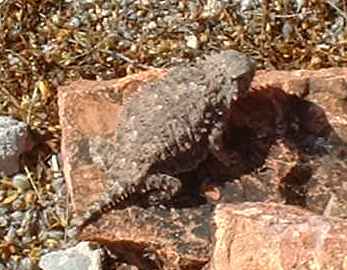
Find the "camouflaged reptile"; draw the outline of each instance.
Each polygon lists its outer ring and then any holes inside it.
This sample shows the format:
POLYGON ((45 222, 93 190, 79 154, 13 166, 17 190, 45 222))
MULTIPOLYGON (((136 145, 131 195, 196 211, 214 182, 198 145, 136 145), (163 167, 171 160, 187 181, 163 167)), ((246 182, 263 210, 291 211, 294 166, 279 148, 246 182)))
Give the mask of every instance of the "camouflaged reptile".
POLYGON ((156 201, 168 200, 180 190, 181 182, 176 176, 182 173, 194 170, 210 154, 214 155, 217 159, 226 164, 228 163, 228 155, 223 150, 223 136, 227 115, 234 101, 247 93, 255 71, 255 65, 248 57, 238 52, 231 50, 208 56, 204 59, 192 64, 173 68, 160 80, 150 83, 141 91, 135 94, 125 106, 120 117, 120 121, 117 131, 116 143, 111 143, 101 140, 97 140, 89 145, 90 156, 105 172, 107 176, 107 188, 101 199, 92 205, 78 223, 81 226, 96 218, 119 204, 133 194, 144 196, 150 193, 154 195, 156 201))

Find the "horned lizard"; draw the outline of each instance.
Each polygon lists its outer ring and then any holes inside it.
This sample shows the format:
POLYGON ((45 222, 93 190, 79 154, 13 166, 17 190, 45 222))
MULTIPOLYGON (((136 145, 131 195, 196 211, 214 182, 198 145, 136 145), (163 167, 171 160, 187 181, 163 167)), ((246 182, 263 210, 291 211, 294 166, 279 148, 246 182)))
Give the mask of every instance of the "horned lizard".
POLYGON ((117 131, 116 143, 91 143, 89 147, 90 155, 98 165, 104 169, 108 178, 107 190, 101 200, 92 205, 78 223, 80 227, 115 206, 132 194, 144 194, 157 189, 159 200, 171 198, 180 188, 181 182, 176 178, 177 174, 194 170, 210 153, 223 163, 228 163, 227 154, 223 152, 223 145, 222 136, 228 110, 234 100, 247 93, 255 71, 255 65, 248 57, 238 52, 231 50, 208 56, 204 59, 189 65, 172 68, 164 78, 158 81, 150 83, 141 91, 137 93, 124 106, 117 131))

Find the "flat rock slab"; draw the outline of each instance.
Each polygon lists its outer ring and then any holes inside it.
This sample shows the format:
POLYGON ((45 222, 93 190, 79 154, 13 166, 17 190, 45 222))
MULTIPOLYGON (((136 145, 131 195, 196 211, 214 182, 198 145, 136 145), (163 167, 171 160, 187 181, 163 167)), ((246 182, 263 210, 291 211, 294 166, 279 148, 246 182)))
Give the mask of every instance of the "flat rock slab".
MULTIPOLYGON (((303 138, 295 140, 296 148, 300 150, 300 158, 295 168, 282 183, 286 182, 286 186, 297 186, 289 192, 300 193, 302 203, 294 203, 307 208, 317 213, 346 218, 347 214, 347 147, 346 143, 347 133, 347 68, 331 68, 314 71, 307 71, 303 70, 293 71, 259 71, 253 82, 254 87, 258 89, 270 86, 278 86, 286 93, 300 97, 302 102, 290 113, 295 114, 300 119, 298 128, 304 132, 297 134, 303 138)), ((287 198, 287 203, 292 204, 293 200, 287 198)))
POLYGON ((281 269, 285 270, 296 269, 347 269, 347 222, 335 219, 331 219, 294 207, 270 203, 244 203, 239 205, 223 204, 218 205, 212 220, 214 243, 212 258, 207 269, 212 270, 274 270, 281 269))
MULTIPOLYGON (((151 250, 165 269, 177 269, 177 265, 185 269, 198 269, 209 260, 212 243, 210 239, 216 232, 209 235, 206 224, 210 221, 213 212, 207 210, 211 204, 253 202, 272 202, 296 205, 306 208, 318 214, 346 218, 347 208, 347 187, 346 183, 347 167, 346 157, 347 153, 346 143, 343 138, 347 138, 347 69, 328 69, 317 71, 258 71, 253 83, 253 91, 245 98, 238 101, 232 109, 227 138, 229 151, 236 162, 227 169, 211 157, 190 175, 181 176, 191 178, 188 182, 194 183, 195 174, 205 175, 208 180, 200 187, 190 186, 205 196, 205 203, 199 204, 195 201, 170 211, 161 209, 143 208, 134 206, 121 210, 115 210, 104 215, 94 224, 88 225, 80 235, 81 239, 102 242, 118 253, 129 254, 136 251, 151 250)), ((59 90, 59 110, 62 129, 62 149, 65 174, 75 213, 82 213, 90 203, 98 199, 104 188, 104 175, 88 157, 88 141, 96 136, 115 137, 118 116, 124 102, 135 91, 141 91, 141 86, 148 81, 158 79, 166 75, 166 70, 151 70, 118 80, 103 82, 79 81, 59 90)), ((143 261, 134 264, 143 266, 143 261)), ((227 237, 219 241, 229 241, 227 237)), ((273 268, 252 268, 256 269, 275 269, 273 268)), ((127 260, 134 262, 134 257, 127 260)), ((157 269, 152 266, 148 269, 157 269)))
POLYGON ((103 81, 103 82, 80 80, 59 89, 58 93, 59 113, 60 121, 62 128, 62 144, 63 168, 68 188, 72 199, 73 210, 78 213, 85 210, 86 206, 98 199, 103 190, 103 183, 104 175, 91 160, 86 159, 89 139, 97 136, 114 137, 116 133, 117 121, 122 105, 131 94, 141 89, 141 85, 148 81, 156 79, 165 74, 165 70, 158 70, 155 69, 118 80, 103 81))
MULTIPOLYGON (((253 84, 256 88, 269 86, 278 87, 288 94, 292 94, 301 97, 321 107, 324 111, 330 125, 331 124, 338 136, 342 138, 347 138, 347 104, 346 100, 347 92, 347 68, 329 68, 316 71, 303 70, 289 71, 258 71, 257 75, 254 79, 253 84)), ((309 128, 314 129, 318 123, 307 123, 309 128)))
POLYGON ((199 269, 209 261, 211 248, 209 228, 209 221, 213 213, 211 206, 205 205, 205 206, 183 209, 174 209, 168 210, 155 207, 151 207, 146 209, 135 206, 131 206, 123 210, 114 210, 86 228, 79 237, 85 240, 93 241, 104 244, 114 253, 135 265, 140 269, 156 269, 160 265, 159 269, 192 269, 199 269), (143 249, 148 254, 156 260, 146 260, 143 256, 143 249))

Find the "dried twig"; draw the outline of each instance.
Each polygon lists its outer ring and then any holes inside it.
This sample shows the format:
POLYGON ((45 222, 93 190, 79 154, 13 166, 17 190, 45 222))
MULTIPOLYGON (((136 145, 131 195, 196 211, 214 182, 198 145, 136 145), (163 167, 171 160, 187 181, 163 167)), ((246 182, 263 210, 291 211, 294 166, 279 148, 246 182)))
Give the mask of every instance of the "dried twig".
POLYGON ((0 87, 0 92, 1 92, 10 99, 10 100, 17 109, 20 109, 21 108, 20 104, 14 95, 10 93, 7 89, 1 86, 0 87))
POLYGON ((335 5, 332 1, 328 0, 324 1, 329 5, 338 12, 340 16, 341 15, 344 19, 346 23, 347 21, 347 17, 346 12, 345 12, 335 5))
POLYGON ((27 176, 33 188, 35 193, 36 193, 38 199, 41 204, 42 205, 43 205, 43 201, 41 197, 40 193, 32 177, 32 175, 27 166, 25 166, 24 169, 27 176))
MULTIPOLYGON (((135 60, 133 60, 121 53, 108 50, 99 50, 105 52, 114 54, 116 57, 130 64, 138 67, 145 70, 153 68, 153 67, 143 64, 142 64, 135 60)), ((104 38, 96 44, 90 49, 81 54, 78 55, 70 59, 71 60, 73 61, 86 56, 90 54, 101 47, 101 46, 107 42, 107 40, 112 36, 108 36, 104 38)))

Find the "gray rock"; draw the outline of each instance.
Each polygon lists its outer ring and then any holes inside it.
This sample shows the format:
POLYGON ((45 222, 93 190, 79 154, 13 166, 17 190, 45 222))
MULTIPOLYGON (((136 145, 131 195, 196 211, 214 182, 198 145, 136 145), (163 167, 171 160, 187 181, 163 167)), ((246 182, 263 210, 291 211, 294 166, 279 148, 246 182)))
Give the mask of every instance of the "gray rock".
POLYGON ((31 143, 29 137, 28 128, 26 124, 10 117, 4 116, 0 116, 0 174, 11 175, 17 172, 19 167, 19 158, 22 153, 26 151, 31 149, 31 143))
POLYGON ((33 268, 33 264, 31 260, 29 259, 31 258, 26 257, 22 259, 21 260, 19 264, 19 269, 24 270, 32 270, 33 268))
POLYGON ((199 41, 197 37, 194 35, 190 35, 185 37, 186 41, 187 48, 188 47, 194 49, 198 49, 199 45, 199 41))
POLYGON ((25 174, 17 174, 12 177, 12 182, 15 187, 23 191, 27 190, 31 188, 31 186, 30 182, 28 178, 25 174))
POLYGON ((216 15, 221 12, 225 5, 227 1, 213 0, 207 0, 207 2, 205 6, 204 5, 203 17, 207 18, 212 17, 216 15))
POLYGON ((57 251, 49 253, 43 256, 42 257, 39 263, 39 267, 44 270, 78 270, 82 269, 87 270, 101 270, 101 249, 92 250, 88 242, 80 242, 77 246, 61 251, 57 251))
POLYGON ((260 7, 261 5, 260 1, 256 0, 240 0, 240 11, 243 12, 249 10, 254 10, 256 8, 260 7))

